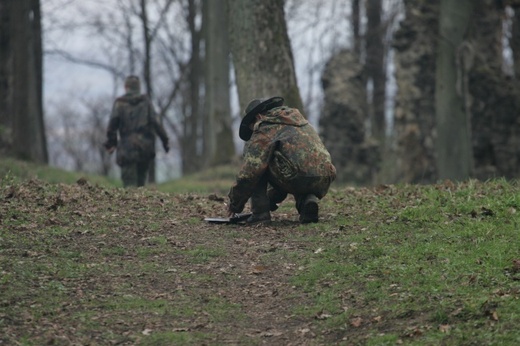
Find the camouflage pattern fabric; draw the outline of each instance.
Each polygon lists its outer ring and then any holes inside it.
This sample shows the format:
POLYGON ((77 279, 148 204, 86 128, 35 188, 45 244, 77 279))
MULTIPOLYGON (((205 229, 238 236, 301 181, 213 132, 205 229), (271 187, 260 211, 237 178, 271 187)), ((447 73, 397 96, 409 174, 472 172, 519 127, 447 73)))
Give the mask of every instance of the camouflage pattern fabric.
POLYGON ((117 147, 116 163, 121 166, 150 160, 155 157, 155 133, 159 136, 164 146, 168 146, 168 137, 155 112, 147 96, 134 93, 129 93, 116 99, 111 114, 107 132, 107 141, 104 145, 108 148, 113 147, 117 147), (119 143, 118 140, 118 132, 119 134, 119 143))
POLYGON ((314 194, 320 199, 327 193, 330 183, 336 178, 336 171, 331 161, 330 155, 324 146, 316 131, 301 114, 297 109, 283 106, 269 110, 256 124, 251 139, 247 141, 244 150, 244 162, 237 176, 236 181, 229 193, 230 202, 229 211, 237 213, 242 211, 247 201, 252 195, 257 185, 263 177, 267 175, 269 183, 278 190, 298 196, 309 194, 314 194))
POLYGON ((139 162, 135 163, 127 164, 121 166, 121 178, 123 182, 123 187, 140 187, 145 185, 148 174, 149 167, 151 161, 147 161, 139 162))

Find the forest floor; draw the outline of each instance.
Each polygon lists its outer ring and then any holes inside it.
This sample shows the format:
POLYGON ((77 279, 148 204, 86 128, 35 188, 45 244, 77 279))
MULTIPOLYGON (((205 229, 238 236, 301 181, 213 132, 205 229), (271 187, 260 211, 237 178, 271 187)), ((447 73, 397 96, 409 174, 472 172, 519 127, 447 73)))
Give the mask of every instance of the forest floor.
POLYGON ((273 215, 273 222, 267 226, 221 225, 205 223, 204 217, 225 215, 224 196, 217 193, 164 193, 152 188, 129 189, 102 187, 83 179, 73 184, 51 184, 35 179, 20 181, 4 179, 0 186, 0 345, 318 345, 385 345, 406 344, 429 345, 512 345, 520 341, 520 235, 519 226, 520 190, 516 184, 500 181, 484 183, 471 181, 461 184, 446 183, 432 186, 381 186, 374 188, 335 188, 321 202, 320 223, 299 225, 293 201, 288 199, 273 215))

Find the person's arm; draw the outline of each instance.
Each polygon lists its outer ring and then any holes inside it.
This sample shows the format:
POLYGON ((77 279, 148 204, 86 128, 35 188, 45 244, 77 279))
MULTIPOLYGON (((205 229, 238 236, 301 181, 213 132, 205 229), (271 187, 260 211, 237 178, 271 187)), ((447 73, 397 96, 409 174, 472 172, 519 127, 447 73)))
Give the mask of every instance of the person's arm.
POLYGON ((259 133, 251 138, 246 144, 244 150, 244 162, 236 178, 236 181, 230 190, 229 195, 230 202, 228 208, 229 213, 240 213, 251 196, 256 185, 261 177, 266 173, 272 150, 269 138, 263 134, 259 133))
POLYGON ((167 134, 161 122, 160 122, 158 114, 155 111, 153 106, 150 101, 149 106, 150 118, 155 132, 159 137, 161 140, 165 152, 169 152, 169 139, 167 134))
POLYGON ((117 105, 117 99, 113 106, 109 122, 107 129, 107 140, 104 144, 105 147, 110 154, 114 151, 117 146, 118 142, 117 133, 119 126, 119 121, 120 121, 118 108, 117 105))

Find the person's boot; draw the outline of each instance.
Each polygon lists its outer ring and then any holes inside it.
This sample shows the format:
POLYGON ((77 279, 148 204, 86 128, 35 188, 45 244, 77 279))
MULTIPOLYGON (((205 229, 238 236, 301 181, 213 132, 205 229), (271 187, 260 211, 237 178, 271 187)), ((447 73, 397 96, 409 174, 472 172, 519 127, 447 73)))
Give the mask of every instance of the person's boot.
POLYGON ((265 224, 269 224, 271 221, 271 216, 269 211, 265 212, 257 213, 254 213, 246 220, 246 224, 250 225, 265 224))
POLYGON ((318 222, 319 218, 319 199, 315 195, 311 194, 306 196, 302 206, 301 207, 299 219, 300 223, 304 224, 305 223, 314 223, 318 222))

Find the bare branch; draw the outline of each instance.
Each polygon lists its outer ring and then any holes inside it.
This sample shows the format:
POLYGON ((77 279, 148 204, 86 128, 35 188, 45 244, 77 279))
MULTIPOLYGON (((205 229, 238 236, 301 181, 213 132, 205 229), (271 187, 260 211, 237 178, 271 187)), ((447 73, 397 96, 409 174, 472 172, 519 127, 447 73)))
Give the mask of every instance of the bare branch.
POLYGON ((80 58, 75 56, 68 52, 58 49, 54 49, 52 50, 47 50, 44 52, 45 54, 58 56, 68 61, 73 63, 91 67, 96 68, 110 72, 111 74, 123 79, 125 76, 124 72, 121 71, 115 67, 107 64, 103 62, 92 60, 80 58))

